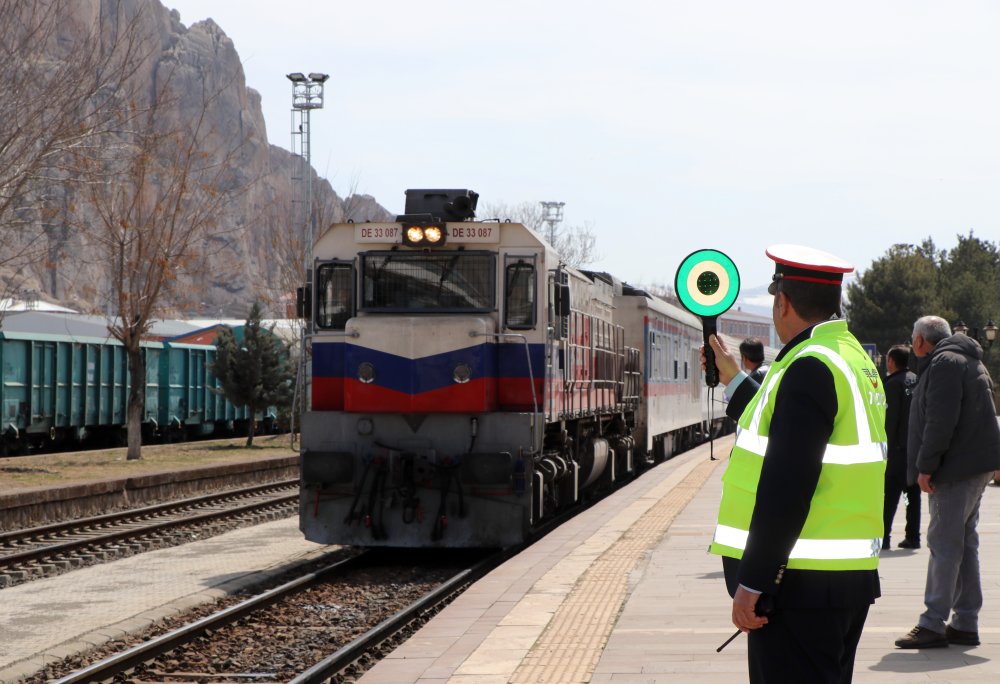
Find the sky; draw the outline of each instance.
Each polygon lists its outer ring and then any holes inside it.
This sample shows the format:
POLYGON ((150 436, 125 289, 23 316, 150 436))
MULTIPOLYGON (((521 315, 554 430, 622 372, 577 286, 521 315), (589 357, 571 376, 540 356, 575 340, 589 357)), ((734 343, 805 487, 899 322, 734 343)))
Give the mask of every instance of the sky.
POLYGON ((546 0, 493 2, 382 0, 323 2, 256 0, 165 0, 186 26, 210 16, 235 43, 250 86, 260 92, 270 142, 290 149, 291 71, 328 73, 324 109, 312 112, 312 164, 342 196, 353 189, 373 196, 392 213, 402 213, 406 188, 467 188, 479 192, 481 204, 564 201, 564 226, 590 226, 597 238, 598 261, 590 266, 636 284, 672 284, 680 262, 695 249, 715 248, 734 259, 744 290, 768 284, 773 268, 764 248, 775 243, 804 244, 836 254, 864 271, 895 243, 918 244, 929 237, 946 250, 969 232, 996 243, 1000 232, 1000 3, 984 0, 840 0, 831 3, 794 0, 546 0))

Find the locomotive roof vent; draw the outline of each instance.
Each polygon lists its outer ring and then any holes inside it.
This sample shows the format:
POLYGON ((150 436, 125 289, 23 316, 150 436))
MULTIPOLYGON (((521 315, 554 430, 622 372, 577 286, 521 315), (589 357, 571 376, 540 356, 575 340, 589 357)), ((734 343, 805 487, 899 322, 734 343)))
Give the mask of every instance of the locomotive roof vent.
POLYGON ((405 213, 396 217, 397 222, 431 222, 464 221, 474 218, 479 193, 465 189, 409 189, 404 192, 406 196, 405 213))

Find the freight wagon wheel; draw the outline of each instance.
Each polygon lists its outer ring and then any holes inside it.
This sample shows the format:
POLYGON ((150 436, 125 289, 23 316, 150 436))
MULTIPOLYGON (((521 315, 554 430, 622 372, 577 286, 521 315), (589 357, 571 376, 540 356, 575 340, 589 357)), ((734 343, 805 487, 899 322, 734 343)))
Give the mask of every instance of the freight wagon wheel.
POLYGON ((25 451, 24 442, 20 439, 16 430, 12 428, 8 428, 4 432, 0 441, 0 452, 3 456, 22 455, 25 451))
POLYGON ((164 443, 177 443, 186 441, 186 433, 183 427, 169 426, 165 432, 164 439, 164 443))

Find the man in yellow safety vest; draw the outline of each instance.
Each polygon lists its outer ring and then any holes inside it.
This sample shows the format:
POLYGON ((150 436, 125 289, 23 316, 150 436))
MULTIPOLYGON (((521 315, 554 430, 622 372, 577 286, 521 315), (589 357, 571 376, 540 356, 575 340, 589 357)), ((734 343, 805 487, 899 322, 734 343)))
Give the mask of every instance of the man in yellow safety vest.
POLYGON ((715 335, 709 338, 729 401, 727 414, 738 421, 737 437, 723 481, 723 494, 711 551, 722 556, 727 586, 733 598, 732 622, 748 635, 750 681, 754 683, 795 682, 842 684, 851 681, 856 650, 870 606, 880 594, 877 566, 883 538, 883 490, 886 450, 884 393, 876 367, 840 317, 843 275, 854 267, 834 255, 806 247, 776 244, 765 251, 776 264, 772 285, 774 329, 784 345, 760 385, 741 372, 736 358, 715 335))

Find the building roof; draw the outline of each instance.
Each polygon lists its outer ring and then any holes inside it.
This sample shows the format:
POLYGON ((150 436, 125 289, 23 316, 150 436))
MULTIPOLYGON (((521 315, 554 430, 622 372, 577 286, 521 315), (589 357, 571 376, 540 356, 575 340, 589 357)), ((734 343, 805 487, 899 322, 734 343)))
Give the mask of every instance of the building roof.
MULTIPOLYGON (((112 319, 102 316, 55 311, 25 310, 7 312, 0 323, 0 330, 20 334, 35 333, 79 337, 113 339, 107 327, 112 319)), ((183 321, 154 321, 147 337, 160 340, 188 333, 198 328, 194 325, 183 321)))

